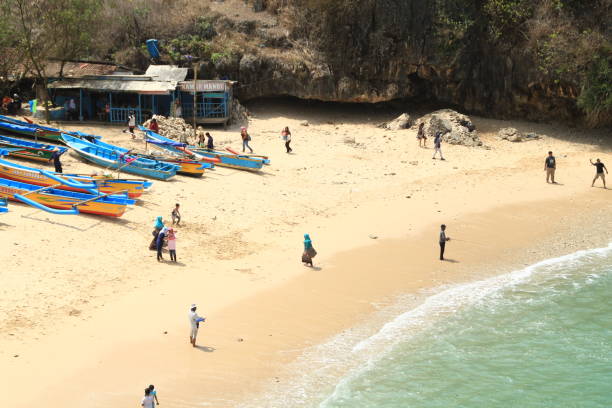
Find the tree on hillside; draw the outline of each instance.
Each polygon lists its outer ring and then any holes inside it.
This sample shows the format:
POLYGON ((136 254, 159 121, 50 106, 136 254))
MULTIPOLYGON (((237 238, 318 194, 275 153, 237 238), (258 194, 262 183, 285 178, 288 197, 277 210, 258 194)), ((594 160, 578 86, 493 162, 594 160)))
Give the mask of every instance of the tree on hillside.
POLYGON ((3 0, 3 6, 0 10, 2 21, 7 24, 4 29, 8 30, 13 46, 23 54, 23 58, 27 61, 35 78, 39 96, 43 99, 43 106, 47 106, 48 94, 46 87, 48 79, 45 69, 47 61, 51 58, 55 58, 64 61, 86 55, 91 45, 92 39, 99 25, 98 17, 101 6, 101 2, 97 0, 64 0, 60 2, 55 0, 3 0))

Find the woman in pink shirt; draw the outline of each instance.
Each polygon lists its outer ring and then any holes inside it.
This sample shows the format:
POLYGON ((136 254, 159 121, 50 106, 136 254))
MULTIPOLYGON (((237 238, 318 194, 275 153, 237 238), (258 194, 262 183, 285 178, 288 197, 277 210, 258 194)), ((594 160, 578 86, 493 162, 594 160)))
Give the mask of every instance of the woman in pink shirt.
POLYGON ((173 262, 177 262, 176 257, 176 236, 174 232, 173 228, 169 228, 168 232, 167 243, 167 247, 169 251, 171 260, 173 262))

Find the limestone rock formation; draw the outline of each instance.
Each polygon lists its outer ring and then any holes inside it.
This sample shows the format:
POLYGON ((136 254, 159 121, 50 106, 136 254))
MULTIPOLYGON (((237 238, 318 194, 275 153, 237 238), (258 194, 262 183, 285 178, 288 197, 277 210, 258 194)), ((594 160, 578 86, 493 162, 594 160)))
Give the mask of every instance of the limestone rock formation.
POLYGON ((433 138, 437 132, 443 133, 443 140, 450 144, 455 144, 467 146, 484 146, 479 137, 475 126, 469 117, 465 115, 449 109, 444 109, 433 112, 422 117, 414 123, 417 128, 421 123, 425 123, 424 130, 427 137, 433 138))
POLYGON ((412 124, 412 120, 409 114, 404 113, 392 121, 382 124, 381 128, 382 127, 387 130, 397 130, 406 129, 410 128, 412 124))

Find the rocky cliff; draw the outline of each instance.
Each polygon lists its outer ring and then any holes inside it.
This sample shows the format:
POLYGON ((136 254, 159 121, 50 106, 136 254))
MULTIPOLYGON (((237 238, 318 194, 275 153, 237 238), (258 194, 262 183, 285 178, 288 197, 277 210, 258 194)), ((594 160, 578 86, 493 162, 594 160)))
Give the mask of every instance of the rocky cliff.
POLYGON ((612 108, 611 0, 248 0, 218 0, 210 3, 210 15, 207 22, 213 29, 208 50, 202 51, 204 62, 200 74, 206 77, 229 77, 240 82, 237 92, 242 99, 285 95, 329 101, 374 103, 393 100, 432 101, 457 107, 464 111, 499 117, 522 117, 530 119, 574 120, 589 118, 594 125, 610 123, 612 108))

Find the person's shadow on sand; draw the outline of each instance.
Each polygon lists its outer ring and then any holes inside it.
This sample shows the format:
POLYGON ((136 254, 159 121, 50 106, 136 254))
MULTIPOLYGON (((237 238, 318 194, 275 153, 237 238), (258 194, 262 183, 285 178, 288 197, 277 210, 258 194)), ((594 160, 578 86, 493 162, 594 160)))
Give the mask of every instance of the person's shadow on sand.
POLYGON ((457 260, 448 258, 446 258, 442 260, 444 261, 442 262, 455 263, 461 263, 457 260))
POLYGON ((195 348, 201 351, 206 352, 214 352, 216 349, 212 347, 204 346, 202 346, 196 345, 195 348))

